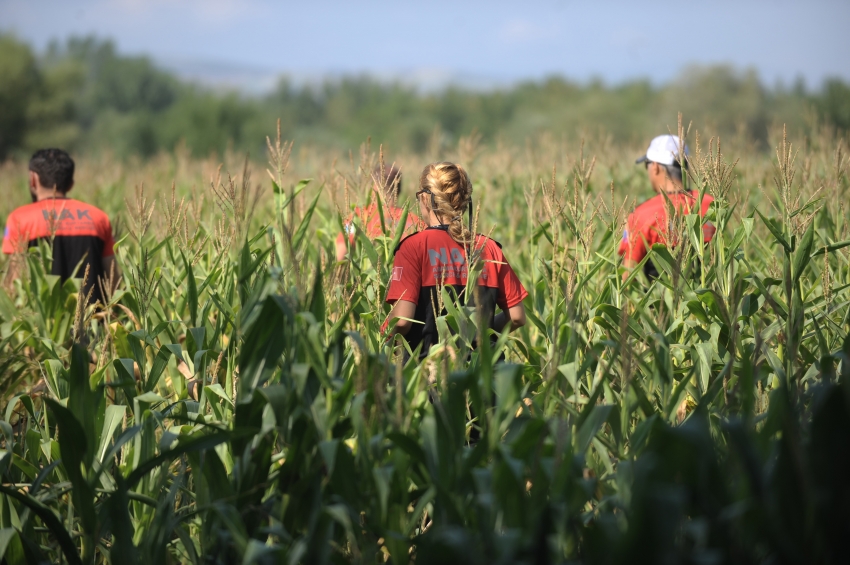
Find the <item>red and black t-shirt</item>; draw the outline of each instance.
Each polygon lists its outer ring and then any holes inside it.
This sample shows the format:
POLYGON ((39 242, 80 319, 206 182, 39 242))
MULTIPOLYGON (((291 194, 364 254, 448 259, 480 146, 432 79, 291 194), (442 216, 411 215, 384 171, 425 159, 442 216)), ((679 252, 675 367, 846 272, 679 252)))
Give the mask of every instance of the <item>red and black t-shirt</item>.
MULTIPOLYGON (((697 203, 699 192, 695 190, 686 193, 680 193, 665 195, 660 194, 639 205, 628 217, 627 224, 618 251, 624 258, 639 262, 645 257, 653 244, 658 243, 669 245, 675 245, 676 241, 670 241, 670 227, 673 218, 668 217, 668 208, 672 208, 674 214, 687 214, 697 203)), ((708 195, 704 195, 699 211, 700 216, 705 216, 714 199, 708 195)), ((704 241, 708 242, 714 237, 715 227, 707 221, 703 226, 704 241)))
POLYGON ((422 323, 413 325, 405 337, 413 351, 421 344, 420 356, 424 358, 432 345, 438 342, 436 318, 446 312, 435 312, 436 305, 441 303, 438 293, 443 285, 451 286, 463 303, 476 306, 492 328, 494 324, 495 306, 505 311, 521 302, 528 294, 502 253, 501 247, 496 241, 481 235, 477 236, 473 253, 473 261, 480 261, 482 269, 477 281, 476 296, 465 297, 468 274, 468 263, 464 247, 453 240, 444 227, 430 227, 403 240, 395 254, 386 302, 392 304, 401 299, 416 304, 414 319, 422 323))
POLYGON ((9 215, 5 228, 2 249, 5 255, 24 251, 29 247, 35 246, 41 238, 53 242, 53 257, 52 274, 58 275, 64 280, 71 277, 81 278, 85 274, 86 265, 91 266, 86 291, 94 287, 92 300, 100 299, 100 286, 97 281, 105 275, 101 258, 112 256, 114 243, 112 229, 107 215, 96 207, 73 199, 58 198, 44 200, 18 208, 9 215))

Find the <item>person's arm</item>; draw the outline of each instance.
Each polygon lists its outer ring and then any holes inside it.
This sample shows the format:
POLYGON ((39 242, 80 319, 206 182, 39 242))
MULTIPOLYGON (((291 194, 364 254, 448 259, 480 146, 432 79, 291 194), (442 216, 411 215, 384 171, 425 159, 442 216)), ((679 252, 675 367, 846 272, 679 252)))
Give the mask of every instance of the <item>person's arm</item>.
POLYGON ((501 312, 495 316, 494 323, 494 330, 501 333, 503 329, 510 321, 510 327, 509 331, 513 331, 525 325, 527 320, 525 310, 523 304, 521 303, 501 312))
POLYGON ((409 332, 412 326, 421 287, 421 261, 418 249, 412 239, 401 245, 395 255, 390 273, 391 275, 387 292, 386 302, 392 304, 392 308, 382 328, 382 332, 386 331, 388 325, 397 319, 397 322, 389 336, 397 334, 404 336, 409 332))
POLYGON ((340 233, 337 238, 335 242, 335 246, 336 256, 337 261, 344 261, 348 252, 348 248, 346 244, 344 234, 340 233))
POLYGON ((391 310, 388 316, 388 320, 391 324, 393 320, 397 320, 397 322, 391 331, 390 335, 398 334, 404 336, 409 332, 413 323, 412 321, 414 317, 416 308, 416 303, 400 299, 395 301, 391 310))
POLYGON ((497 274, 499 283, 497 303, 502 311, 494 317, 494 330, 501 333, 506 325, 510 324, 509 331, 514 331, 526 324, 526 313, 522 302, 528 295, 513 269, 500 250, 492 246, 492 251, 499 265, 497 274))
POLYGON ((121 277, 121 272, 115 257, 114 242, 114 235, 112 226, 107 216, 104 213, 100 221, 100 236, 104 244, 103 252, 101 256, 101 266, 103 270, 103 281, 93 281, 97 284, 102 284, 102 290, 106 292, 104 298, 111 297, 117 288, 121 277))
POLYGON ((344 261, 349 250, 349 247, 353 249, 356 240, 355 236, 356 230, 353 223, 355 217, 361 220, 360 209, 355 207, 355 212, 350 215, 343 223, 343 232, 338 234, 335 244, 336 255, 337 261, 344 261), (346 245, 346 237, 348 241, 346 245))
POLYGON ((623 258, 623 266, 626 270, 622 273, 622 280, 625 281, 630 275, 632 270, 638 265, 640 261, 646 253, 645 243, 639 229, 634 220, 634 215, 631 213, 627 219, 627 224, 619 247, 618 252, 623 258))
POLYGON ((7 292, 13 289, 14 281, 20 278, 24 274, 26 248, 23 244, 21 236, 19 224, 14 217, 14 211, 7 219, 2 242, 2 251, 8 258, 8 264, 6 272, 2 282, 2 286, 7 292))
POLYGON ((22 277, 25 257, 20 253, 15 253, 8 256, 8 267, 3 280, 3 288, 7 291, 11 291, 14 285, 14 281, 22 277))

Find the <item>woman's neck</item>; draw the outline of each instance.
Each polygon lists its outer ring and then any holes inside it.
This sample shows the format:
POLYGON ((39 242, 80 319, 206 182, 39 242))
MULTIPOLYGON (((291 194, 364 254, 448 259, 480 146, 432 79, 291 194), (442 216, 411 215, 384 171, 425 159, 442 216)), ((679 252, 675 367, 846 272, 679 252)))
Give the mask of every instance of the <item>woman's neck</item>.
POLYGON ((429 210, 428 219, 428 223, 429 227, 435 227, 445 225, 440 219, 433 211, 429 210))

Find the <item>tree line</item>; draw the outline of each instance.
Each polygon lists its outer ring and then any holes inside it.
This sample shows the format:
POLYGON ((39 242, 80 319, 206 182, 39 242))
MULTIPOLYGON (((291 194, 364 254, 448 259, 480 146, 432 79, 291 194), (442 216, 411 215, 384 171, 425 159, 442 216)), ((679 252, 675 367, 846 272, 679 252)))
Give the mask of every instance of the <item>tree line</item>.
POLYGON ((284 79, 267 95, 255 96, 219 91, 183 81, 145 57, 120 55, 111 41, 91 37, 73 38, 39 53, 12 35, 0 35, 0 160, 25 154, 39 146, 62 146, 77 152, 111 151, 121 157, 152 155, 184 144, 195 156, 224 151, 228 146, 258 154, 278 117, 285 137, 301 142, 342 148, 355 146, 368 137, 396 148, 421 151, 436 139, 452 140, 476 130, 486 140, 519 143, 544 133, 575 138, 598 130, 619 140, 638 140, 674 125, 679 111, 713 135, 746 135, 757 146, 765 146, 770 126, 784 124, 797 131, 819 124, 845 131, 850 130, 850 83, 831 78, 813 90, 803 84, 765 86, 755 71, 723 66, 687 68, 669 84, 657 86, 644 79, 613 85, 597 81, 581 83, 558 77, 521 83, 509 88, 480 92, 451 87, 438 92, 422 93, 410 86, 380 82, 363 75, 310 86, 296 86, 284 79))

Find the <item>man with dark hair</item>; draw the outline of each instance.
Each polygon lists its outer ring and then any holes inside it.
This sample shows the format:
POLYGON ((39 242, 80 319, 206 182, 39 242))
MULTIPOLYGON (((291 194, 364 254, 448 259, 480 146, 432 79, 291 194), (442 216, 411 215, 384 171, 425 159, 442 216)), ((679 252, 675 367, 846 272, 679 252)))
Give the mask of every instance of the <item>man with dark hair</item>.
MULTIPOLYGON (((384 198, 382 202, 384 221, 385 226, 390 233, 394 233, 403 213, 403 209, 396 206, 401 189, 402 173, 395 165, 385 168, 378 164, 373 171, 373 189, 378 199, 382 191, 384 198)), ((349 245, 353 245, 355 241, 355 233, 354 221, 360 227, 368 238, 375 239, 383 234, 380 215, 375 201, 364 208, 356 207, 352 215, 348 217, 344 223, 344 227, 349 240, 349 245)), ((425 227, 421 219, 413 213, 408 213, 404 231, 408 235, 425 227)), ((344 260, 348 250, 344 236, 341 232, 336 239, 336 254, 338 262, 344 260)))
MULTIPOLYGON (((652 140, 644 156, 638 159, 635 163, 643 163, 646 167, 652 189, 657 195, 638 206, 628 217, 627 224, 618 252, 624 258, 623 265, 630 270, 643 260, 653 244, 675 245, 674 236, 670 233, 673 220, 669 215, 669 210, 675 215, 689 213, 694 206, 699 205, 699 215, 705 216, 714 198, 705 194, 701 203, 696 202, 700 195, 697 190, 685 191, 683 184, 683 166, 687 168, 688 149, 686 145, 680 152, 680 139, 675 135, 660 135, 652 140)), ((711 241, 716 229, 709 221, 703 225, 704 242, 711 241)), ((644 265, 644 273, 650 278, 658 277, 658 271, 649 259, 644 265)))
POLYGON ((6 277, 7 284, 20 276, 24 264, 23 255, 27 248, 37 246, 40 239, 52 244, 53 258, 51 274, 59 275, 63 281, 71 277, 83 278, 88 266, 89 272, 84 289, 85 294, 91 293, 91 301, 103 301, 100 282, 105 279, 117 280, 117 267, 114 260, 112 228, 107 215, 96 207, 67 197, 67 193, 73 188, 75 165, 68 153, 59 149, 43 149, 35 152, 29 163, 29 188, 33 203, 16 209, 9 216, 5 227, 2 248, 3 254, 12 255, 6 277))

